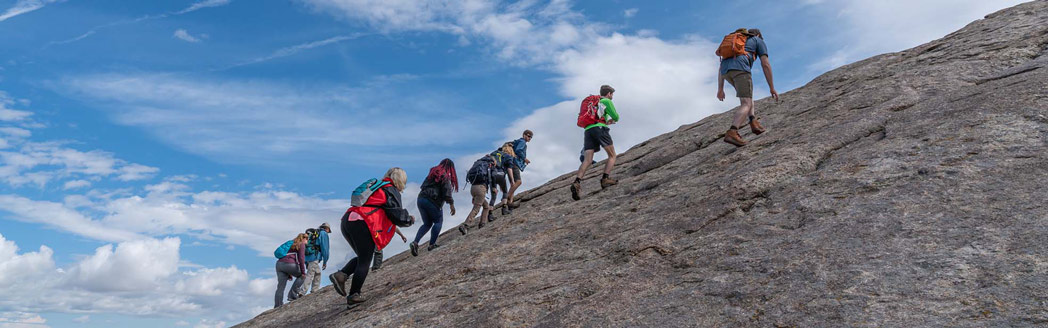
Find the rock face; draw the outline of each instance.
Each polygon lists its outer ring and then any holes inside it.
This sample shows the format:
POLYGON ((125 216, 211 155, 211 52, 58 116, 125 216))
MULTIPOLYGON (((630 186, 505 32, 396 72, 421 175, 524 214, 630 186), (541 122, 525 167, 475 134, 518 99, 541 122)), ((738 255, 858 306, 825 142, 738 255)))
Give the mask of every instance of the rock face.
POLYGON ((909 50, 878 56, 834 70, 783 96, 780 103, 766 98, 756 103, 768 132, 759 136, 742 133, 752 143, 739 149, 720 141, 732 113, 718 114, 650 140, 622 154, 614 174, 621 184, 599 192, 599 163, 584 184, 583 200, 570 201, 570 173, 522 195, 523 205, 515 213, 461 237, 456 230, 442 237, 444 248, 415 257, 403 254, 389 260, 383 270, 370 274, 363 293, 371 300, 350 311, 330 287, 241 324, 246 327, 323 326, 595 326, 927 327, 1048 326, 1048 85, 1048 1, 1036 1, 995 13, 939 40, 909 50))

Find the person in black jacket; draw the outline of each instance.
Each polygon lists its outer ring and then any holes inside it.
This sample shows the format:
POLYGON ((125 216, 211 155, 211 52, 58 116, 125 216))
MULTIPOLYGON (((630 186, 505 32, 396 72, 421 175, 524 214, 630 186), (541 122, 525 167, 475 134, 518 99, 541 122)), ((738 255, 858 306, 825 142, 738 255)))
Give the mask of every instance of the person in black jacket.
POLYGON ((429 231, 430 239, 427 250, 432 250, 440 246, 436 242, 441 230, 443 219, 442 208, 445 202, 449 203, 451 216, 456 214, 452 193, 458 191, 458 183, 454 163, 451 159, 445 158, 436 166, 432 168, 423 183, 417 199, 417 205, 424 224, 419 229, 414 240, 410 245, 410 249, 413 256, 418 256, 418 244, 422 237, 429 231))

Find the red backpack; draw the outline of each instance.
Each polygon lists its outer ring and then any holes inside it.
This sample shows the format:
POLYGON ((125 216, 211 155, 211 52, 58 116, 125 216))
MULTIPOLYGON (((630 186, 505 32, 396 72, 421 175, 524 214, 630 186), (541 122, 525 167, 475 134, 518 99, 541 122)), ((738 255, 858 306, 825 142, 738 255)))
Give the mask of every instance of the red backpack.
POLYGON ((598 123, 606 123, 602 113, 600 113, 600 103, 601 97, 597 95, 591 95, 583 99, 578 117, 577 124, 580 128, 585 128, 590 125, 598 123))

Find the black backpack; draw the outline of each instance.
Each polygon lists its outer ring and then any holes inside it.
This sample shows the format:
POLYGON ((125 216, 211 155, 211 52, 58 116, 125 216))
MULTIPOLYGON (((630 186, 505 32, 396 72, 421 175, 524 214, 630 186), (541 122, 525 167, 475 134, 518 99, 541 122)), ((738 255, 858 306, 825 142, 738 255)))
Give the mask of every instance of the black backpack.
POLYGON ((307 233, 308 239, 305 252, 309 255, 320 253, 320 246, 318 242, 319 230, 314 228, 310 228, 305 231, 306 235, 307 233))
POLYGON ((467 184, 478 185, 486 185, 490 183, 491 179, 491 170, 495 163, 493 159, 489 156, 484 156, 476 161, 467 173, 466 180, 467 184))

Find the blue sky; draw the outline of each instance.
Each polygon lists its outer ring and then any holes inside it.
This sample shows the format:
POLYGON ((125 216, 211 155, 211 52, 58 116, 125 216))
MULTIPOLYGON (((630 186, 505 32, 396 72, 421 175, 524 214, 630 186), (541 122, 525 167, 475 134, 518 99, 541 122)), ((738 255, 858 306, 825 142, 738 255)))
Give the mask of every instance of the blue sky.
MULTIPOLYGON (((411 211, 424 172, 444 157, 455 159, 461 172, 480 155, 532 128, 536 132, 528 153, 533 163, 523 175, 527 189, 575 168, 582 135, 573 123, 578 101, 605 83, 617 87, 616 102, 623 119, 612 131, 619 150, 737 105, 733 100, 716 101, 714 42, 737 27, 759 27, 764 31, 779 93, 786 92, 833 68, 880 53, 901 50, 941 37, 973 20, 1019 1, 909 1, 809 0, 787 1, 424 1, 334 0, 258 1, 226 0, 102 1, 0 0, 0 231, 0 327, 219 326, 235 324, 271 307, 274 284, 272 249, 296 233, 325 221, 336 224, 353 186, 394 166, 406 168, 411 182, 404 198, 411 211)), ((352 254, 336 231, 328 274, 352 254)), ((446 217, 445 228, 463 221, 468 195, 460 194, 460 214, 446 217)), ((768 94, 762 73, 754 76, 757 98, 768 94)), ((401 252, 406 246, 395 240, 389 250, 401 252)))

